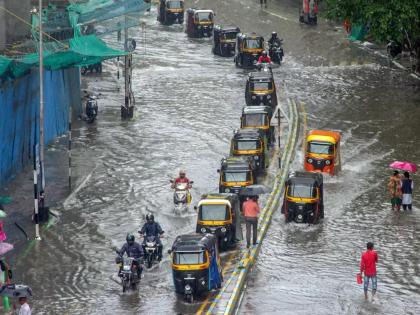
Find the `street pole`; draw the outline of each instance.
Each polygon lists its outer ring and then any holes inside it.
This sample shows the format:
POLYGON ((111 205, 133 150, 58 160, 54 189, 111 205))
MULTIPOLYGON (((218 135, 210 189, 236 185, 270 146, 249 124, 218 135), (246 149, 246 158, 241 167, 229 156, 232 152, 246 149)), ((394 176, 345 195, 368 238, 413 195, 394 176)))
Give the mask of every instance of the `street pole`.
POLYGON ((72 168, 71 170, 72 164, 72 160, 71 162, 72 154, 71 156, 72 142, 72 107, 70 104, 69 111, 69 117, 68 136, 68 181, 69 189, 71 192, 72 173, 72 168))
MULTIPOLYGON (((42 18, 42 0, 39 0, 39 94, 40 98, 39 111, 39 156, 41 175, 41 190, 43 194, 45 191, 45 187, 44 164, 44 93, 43 88, 44 84, 43 79, 44 79, 43 72, 44 69, 43 64, 43 41, 42 18)), ((38 203, 36 201, 35 208, 35 240, 41 240, 39 228, 38 203)))

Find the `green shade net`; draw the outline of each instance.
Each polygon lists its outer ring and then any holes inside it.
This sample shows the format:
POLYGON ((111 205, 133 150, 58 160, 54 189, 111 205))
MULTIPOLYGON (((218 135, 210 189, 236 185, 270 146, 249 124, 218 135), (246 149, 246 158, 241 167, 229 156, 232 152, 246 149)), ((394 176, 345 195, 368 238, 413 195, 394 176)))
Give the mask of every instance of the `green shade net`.
POLYGON ((11 61, 10 59, 3 56, 0 56, 0 76, 2 76, 2 74, 6 73, 9 68, 11 61))
POLYGON ((365 27, 367 26, 354 24, 351 29, 351 33, 349 37, 350 40, 354 41, 359 40, 363 40, 367 33, 367 28, 365 27))

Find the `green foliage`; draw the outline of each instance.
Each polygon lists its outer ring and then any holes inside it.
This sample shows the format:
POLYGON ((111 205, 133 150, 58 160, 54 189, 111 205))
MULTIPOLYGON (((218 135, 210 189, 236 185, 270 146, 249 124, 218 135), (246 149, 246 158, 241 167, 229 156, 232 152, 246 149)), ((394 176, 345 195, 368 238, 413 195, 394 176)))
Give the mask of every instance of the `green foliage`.
POLYGON ((420 0, 325 0, 327 7, 327 18, 340 20, 349 19, 352 23, 368 25, 370 34, 377 40, 383 42, 392 39, 401 43, 409 41, 413 47, 415 42, 419 40, 420 36, 420 0))

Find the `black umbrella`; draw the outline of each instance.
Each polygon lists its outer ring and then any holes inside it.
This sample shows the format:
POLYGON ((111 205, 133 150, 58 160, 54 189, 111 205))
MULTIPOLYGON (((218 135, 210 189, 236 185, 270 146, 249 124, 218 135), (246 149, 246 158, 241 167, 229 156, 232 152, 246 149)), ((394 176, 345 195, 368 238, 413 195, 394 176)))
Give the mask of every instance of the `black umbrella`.
POLYGON ((9 285, 4 285, 0 287, 0 296, 14 297, 18 298, 23 297, 27 297, 32 296, 32 291, 30 287, 26 285, 18 284, 7 284, 9 285))
POLYGON ((265 194, 270 192, 268 188, 263 185, 251 185, 249 186, 243 187, 239 193, 242 196, 256 196, 261 194, 265 194))

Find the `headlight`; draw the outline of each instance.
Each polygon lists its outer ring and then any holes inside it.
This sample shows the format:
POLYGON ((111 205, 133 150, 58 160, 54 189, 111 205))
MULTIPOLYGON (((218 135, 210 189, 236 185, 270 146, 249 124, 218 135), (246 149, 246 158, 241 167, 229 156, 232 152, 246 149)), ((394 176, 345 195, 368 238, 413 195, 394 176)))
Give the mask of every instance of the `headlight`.
POLYGON ((199 24, 198 29, 201 29, 203 27, 200 25, 199 24))
POLYGON ((267 99, 271 99, 271 95, 267 95, 267 99))
POLYGON ((186 291, 190 291, 191 290, 191 286, 187 284, 186 286, 185 284, 185 289, 186 291))
POLYGON ((257 156, 252 157, 255 159, 253 160, 258 160, 260 158, 257 156))
POLYGON ((256 96, 254 95, 251 97, 254 101, 256 98, 256 96))
POLYGON ((229 46, 226 44, 224 44, 224 48, 227 48, 229 46))
POLYGON ((221 230, 222 233, 225 233, 227 231, 225 227, 222 227, 221 230))
POLYGON ((229 187, 228 189, 227 187, 225 190, 225 193, 229 193, 230 191, 229 187))
POLYGON ((204 227, 200 229, 201 233, 206 233, 207 229, 206 231, 206 227, 205 229, 204 227))
POLYGON ((312 164, 313 161, 310 157, 307 161, 308 163, 312 164))
POLYGON ((331 163, 331 161, 330 160, 326 160, 325 164, 328 165, 332 164, 331 163))

